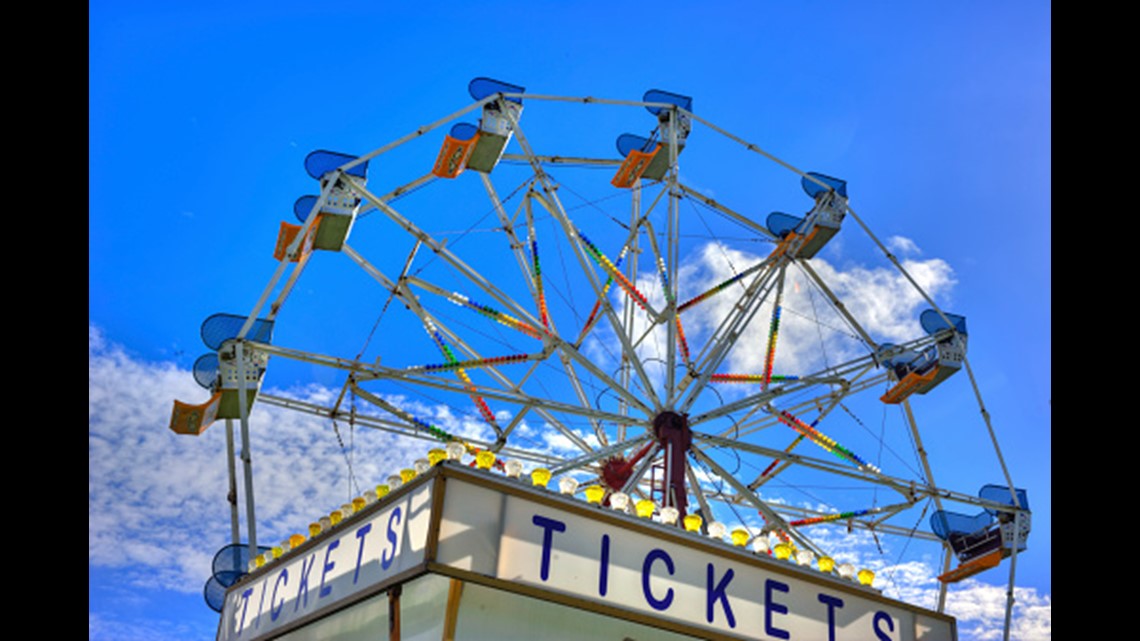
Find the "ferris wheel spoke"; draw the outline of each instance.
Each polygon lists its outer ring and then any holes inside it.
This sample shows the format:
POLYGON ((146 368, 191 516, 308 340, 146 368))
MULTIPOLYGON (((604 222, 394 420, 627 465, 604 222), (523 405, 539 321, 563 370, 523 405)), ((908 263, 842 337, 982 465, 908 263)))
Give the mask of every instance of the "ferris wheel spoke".
POLYGON ((742 335, 744 329, 761 307, 760 303, 772 289, 776 271, 773 264, 768 269, 757 274, 740 300, 725 317, 698 356, 695 371, 688 373, 677 389, 677 396, 687 394, 687 398, 679 404, 682 412, 687 412, 696 401, 712 376, 742 335))
MULTIPOLYGON (((573 249, 573 253, 595 296, 600 299, 603 295, 602 288, 594 269, 590 267, 585 247, 586 242, 568 216, 549 178, 542 169, 514 114, 507 110, 506 114, 510 120, 518 141, 524 152, 530 159, 532 167, 545 192, 539 201, 549 207, 549 212, 559 224, 573 249)), ((639 378, 652 405, 659 409, 661 405, 650 379, 625 336, 620 322, 609 305, 603 304, 603 313, 609 318, 615 334, 639 378)), ((625 278, 615 271, 610 273, 620 282, 625 278)))
POLYGON ((556 475, 584 468, 589 465, 618 454, 624 453, 634 448, 641 446, 652 439, 652 435, 647 433, 640 436, 606 446, 584 455, 573 459, 562 461, 550 468, 552 475, 556 475))
POLYGON ((539 325, 538 321, 506 294, 463 261, 450 250, 398 212, 387 203, 373 195, 362 187, 358 187, 359 192, 392 220, 417 239, 430 248, 462 276, 506 308, 513 314, 534 325, 539 325))
POLYGON ((746 503, 758 510, 772 528, 786 533, 799 544, 819 554, 819 548, 788 525, 787 521, 774 510, 754 492, 750 490, 733 475, 727 471, 695 444, 690 451, 697 460, 708 467, 712 472, 732 487, 739 497, 743 497, 746 503))

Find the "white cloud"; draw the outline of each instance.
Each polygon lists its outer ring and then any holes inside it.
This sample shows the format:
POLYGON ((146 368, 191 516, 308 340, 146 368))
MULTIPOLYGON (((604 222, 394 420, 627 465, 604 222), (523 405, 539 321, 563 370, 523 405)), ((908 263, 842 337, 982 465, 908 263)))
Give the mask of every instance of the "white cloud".
POLYGON ((900 236, 892 236, 886 240, 886 246, 893 252, 900 254, 909 254, 907 255, 921 254, 921 250, 913 240, 900 236))

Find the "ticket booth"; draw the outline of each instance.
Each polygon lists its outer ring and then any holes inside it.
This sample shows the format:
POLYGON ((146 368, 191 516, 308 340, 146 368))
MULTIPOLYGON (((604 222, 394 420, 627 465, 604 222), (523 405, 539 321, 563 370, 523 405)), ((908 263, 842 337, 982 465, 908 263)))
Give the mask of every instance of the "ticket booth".
POLYGON ((534 485, 529 479, 444 461, 231 583, 224 595, 217 641, 304 640, 363 640, 416 641, 546 639, 570 640, 799 639, 938 641, 957 639, 954 618, 887 598, 867 585, 770 556, 703 534, 534 485))

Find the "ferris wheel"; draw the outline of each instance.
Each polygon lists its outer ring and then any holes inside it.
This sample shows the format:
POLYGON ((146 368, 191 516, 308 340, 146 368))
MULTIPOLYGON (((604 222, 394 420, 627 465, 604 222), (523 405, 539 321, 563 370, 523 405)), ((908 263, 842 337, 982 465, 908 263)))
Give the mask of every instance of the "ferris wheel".
POLYGON ((175 403, 171 429, 196 435, 217 419, 246 419, 256 402, 423 440, 423 460, 405 462, 362 491, 372 501, 442 459, 452 459, 623 511, 838 573, 855 573, 836 558, 837 535, 857 532, 928 540, 945 546, 942 588, 1024 551, 1029 528, 1028 501, 1000 464, 995 482, 976 493, 939 487, 911 404, 958 376, 982 403, 968 363, 966 317, 941 308, 852 209, 846 180, 823 172, 803 171, 701 117, 691 97, 654 89, 635 101, 536 95, 514 84, 479 77, 469 84, 470 105, 366 154, 316 150, 304 162, 314 192, 297 198, 294 221, 280 223, 274 275, 251 313, 212 315, 202 326, 209 352, 195 365, 195 378, 212 394, 204 404, 175 403), (356 327, 337 317, 334 332, 358 342, 342 354, 274 340, 293 315, 289 297, 312 264, 335 260, 366 276, 371 314, 356 327), (847 234, 863 237, 918 302, 908 334, 885 330, 876 317, 886 305, 847 298, 854 290, 821 258, 830 245, 847 234), (279 358, 336 372, 343 384, 335 401, 320 405, 266 393, 262 383, 279 358), (713 198, 704 184, 716 180, 727 149, 736 163, 753 163, 771 170, 771 177, 742 204, 713 198), (604 130, 618 121, 639 133, 604 130), (607 109, 606 117, 569 115, 607 109), (889 411, 898 425, 879 419, 889 411))

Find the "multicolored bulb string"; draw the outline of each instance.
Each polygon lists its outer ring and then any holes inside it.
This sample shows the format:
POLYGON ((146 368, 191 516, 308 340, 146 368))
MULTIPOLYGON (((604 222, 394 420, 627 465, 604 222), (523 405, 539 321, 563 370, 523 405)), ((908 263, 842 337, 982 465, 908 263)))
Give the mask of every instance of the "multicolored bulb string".
POLYGON ((595 260, 627 293, 642 309, 648 310, 648 302, 644 295, 627 279, 618 270, 617 266, 608 259, 581 231, 577 231, 578 236, 586 246, 595 260))
POLYGON ((521 332, 536 339, 542 339, 542 331, 509 315, 477 302, 457 292, 453 292, 448 295, 448 300, 456 304, 473 310, 503 325, 521 332))
MULTIPOLYGON (((689 348, 685 337, 679 311, 675 315, 675 319, 677 330, 677 336, 678 346, 682 354, 683 359, 687 364, 691 360, 689 348)), ((669 282, 668 275, 664 261, 659 255, 657 262, 665 299, 670 304, 675 302, 669 282)))
POLYGON ((870 509, 859 510, 818 517, 814 517, 788 522, 789 526, 796 527, 836 521, 867 515, 873 511, 870 509))
POLYGON ((546 302, 543 285, 542 273, 538 251, 537 240, 534 236, 532 225, 530 238, 534 275, 534 281, 536 290, 537 302, 539 308, 541 323, 549 330, 550 326, 549 321, 548 307, 546 302))
POLYGON ((827 451, 832 453, 840 458, 856 464, 862 469, 880 473, 879 468, 868 463, 835 441, 785 411, 778 411, 775 416, 779 421, 793 428, 827 451))
MULTIPOLYGON (((710 378, 710 382, 725 383, 761 383, 766 379, 766 374, 712 374, 710 378)), ((777 382, 798 380, 799 376, 789 375, 768 375, 767 378, 771 381, 777 382)))
POLYGON ((781 307, 778 300, 774 308, 770 327, 768 348, 765 361, 764 376, 761 389, 766 391, 771 380, 776 346, 778 335, 781 307))
POLYGON ((465 361, 453 361, 441 364, 431 364, 407 367, 405 371, 413 373, 424 372, 433 372, 458 370, 475 367, 489 367, 504 364, 522 362, 530 359, 532 357, 527 354, 516 354, 518 355, 503 356, 469 360, 465 361))
MULTIPOLYGON (((614 284, 614 279, 612 275, 608 275, 607 279, 602 288, 601 297, 597 300, 584 325, 581 333, 576 344, 580 344, 592 327, 596 320, 597 315, 601 308, 602 303, 610 288, 614 284)), ((629 249, 628 245, 622 249, 614 263, 615 269, 620 267, 629 249)))
POLYGON ((742 279, 765 265, 767 261, 754 265, 754 266, 724 281, 701 294, 679 305, 677 309, 679 313, 721 292, 742 279))
POLYGON ((474 384, 440 333, 430 318, 423 318, 425 329, 437 344, 449 365, 455 365, 454 370, 457 376, 465 386, 482 417, 491 425, 497 427, 497 423, 494 414, 483 399, 475 391, 474 384))

